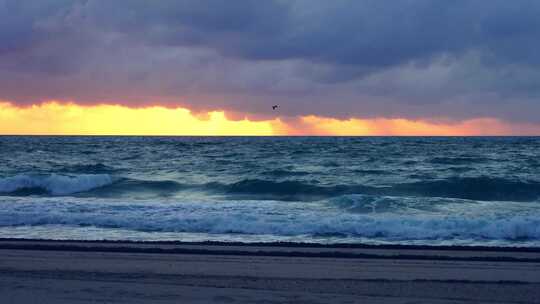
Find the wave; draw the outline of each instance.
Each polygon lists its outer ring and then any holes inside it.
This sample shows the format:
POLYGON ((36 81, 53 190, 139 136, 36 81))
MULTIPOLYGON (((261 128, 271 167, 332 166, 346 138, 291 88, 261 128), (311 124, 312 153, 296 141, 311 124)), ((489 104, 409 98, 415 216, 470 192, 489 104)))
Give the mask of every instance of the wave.
POLYGON ((520 202, 529 201, 537 201, 540 197, 540 182, 536 181, 513 180, 501 178, 483 177, 466 177, 462 178, 452 178, 441 180, 435 180, 398 184, 391 187, 389 195, 406 195, 430 197, 443 197, 490 201, 516 201, 520 202))
POLYGON ((117 229, 146 232, 174 232, 220 234, 270 235, 283 236, 340 237, 366 238, 387 241, 420 240, 468 240, 485 241, 498 240, 521 241, 540 241, 540 219, 538 211, 528 214, 516 214, 508 210, 505 216, 494 214, 490 215, 470 216, 425 214, 421 215, 409 214, 404 215, 386 214, 359 214, 307 208, 305 204, 301 205, 289 204, 285 208, 282 204, 276 213, 275 204, 262 203, 256 207, 250 204, 221 202, 217 203, 161 203, 155 202, 151 204, 98 202, 86 203, 67 201, 62 202, 50 200, 29 203, 21 201, 11 204, 1 203, 3 211, 0 215, 0 227, 39 226, 55 225, 117 229))
POLYGON ((63 168, 58 171, 64 172, 75 173, 90 174, 94 174, 111 173, 118 170, 114 168, 101 163, 98 163, 94 164, 77 164, 63 167, 63 168))
POLYGON ((125 178, 118 178, 115 182, 101 187, 92 189, 85 193, 79 194, 82 196, 109 197, 109 198, 118 197, 129 197, 134 196, 139 198, 166 197, 176 194, 180 191, 197 187, 194 185, 185 185, 174 181, 166 180, 159 181, 141 180, 125 178))
POLYGON ((428 161, 434 164, 453 165, 461 165, 474 164, 483 163, 491 161, 491 159, 483 157, 465 156, 458 156, 454 157, 435 157, 428 161))
MULTIPOLYGON (((426 200, 421 200, 415 199, 411 201, 405 198, 385 196, 366 195, 360 194, 351 194, 349 195, 342 195, 328 200, 329 205, 339 208, 348 212, 368 214, 388 212, 400 212, 411 207, 417 207, 421 204, 424 205, 426 200)), ((428 200, 429 207, 432 207, 438 202, 434 201, 428 200)))
POLYGON ((172 180, 139 180, 119 177, 113 178, 108 174, 51 174, 46 175, 22 174, 0 179, 0 193, 9 193, 17 195, 57 195, 76 194, 80 196, 111 197, 128 197, 132 194, 136 195, 144 193, 145 198, 173 196, 187 190, 228 196, 235 199, 275 200, 292 201, 314 201, 353 194, 406 197, 435 197, 489 201, 505 201, 528 202, 537 201, 540 197, 540 182, 536 181, 485 177, 466 177, 393 184, 386 186, 372 186, 353 184, 324 185, 315 180, 288 180, 280 181, 260 179, 246 179, 233 183, 225 183, 213 182, 202 184, 185 184, 172 180))
POLYGON ((252 179, 247 179, 231 184, 207 184, 211 189, 223 192, 230 195, 245 196, 250 198, 269 199, 294 200, 302 201, 307 200, 316 200, 345 194, 360 193, 366 193, 373 192, 374 187, 341 185, 325 186, 315 185, 299 181, 290 181, 292 180, 278 182, 266 180, 252 179))
POLYGON ((388 175, 393 173, 390 171, 381 170, 371 169, 354 169, 353 172, 366 175, 388 175))
POLYGON ((36 174, 32 175, 21 174, 12 177, 0 178, 0 193, 6 193, 18 195, 41 194, 45 193, 53 195, 66 195, 86 191, 107 185, 112 184, 113 180, 111 176, 107 174, 90 174, 68 175, 61 175, 57 174, 43 175, 36 174))
POLYGON ((267 171, 262 173, 264 175, 272 176, 276 177, 280 177, 299 176, 308 175, 311 173, 304 171, 293 171, 280 169, 276 169, 276 170, 267 171))
POLYGON ((349 194, 385 195, 394 196, 440 197, 492 201, 537 201, 540 197, 540 182, 534 181, 524 181, 485 177, 468 177, 466 178, 455 178, 396 184, 383 187, 379 187, 359 185, 316 185, 298 181, 287 181, 277 182, 257 179, 245 180, 229 185, 218 185, 221 189, 230 194, 273 196, 277 198, 296 200, 313 200, 349 194))

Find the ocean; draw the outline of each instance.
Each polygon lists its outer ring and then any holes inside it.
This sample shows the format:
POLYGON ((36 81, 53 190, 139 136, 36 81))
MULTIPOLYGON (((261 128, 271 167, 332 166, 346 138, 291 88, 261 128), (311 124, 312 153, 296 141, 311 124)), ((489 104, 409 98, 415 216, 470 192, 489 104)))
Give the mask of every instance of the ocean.
POLYGON ((540 137, 145 137, 1 136, 0 141, 0 238, 159 241, 286 242, 442 245, 518 246, 540 246, 540 137))

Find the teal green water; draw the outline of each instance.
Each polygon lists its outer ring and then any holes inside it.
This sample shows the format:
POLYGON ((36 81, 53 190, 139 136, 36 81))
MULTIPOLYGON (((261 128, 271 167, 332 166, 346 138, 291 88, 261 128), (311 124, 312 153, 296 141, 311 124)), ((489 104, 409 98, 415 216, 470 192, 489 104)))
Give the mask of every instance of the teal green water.
POLYGON ((91 137, 0 137, 0 237, 65 238, 85 239, 265 241, 335 242, 540 246, 540 138, 528 137, 447 138, 442 137, 91 137))

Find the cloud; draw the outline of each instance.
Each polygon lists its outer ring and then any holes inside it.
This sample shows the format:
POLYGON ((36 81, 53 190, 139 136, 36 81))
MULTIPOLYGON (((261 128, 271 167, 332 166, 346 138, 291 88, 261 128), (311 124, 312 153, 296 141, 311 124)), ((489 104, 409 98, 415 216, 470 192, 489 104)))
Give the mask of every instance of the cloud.
POLYGON ((259 1, 255 0, 111 1, 84 0, 0 0, 0 98, 22 105, 51 99, 77 102, 82 104, 117 103, 135 107, 153 104, 187 107, 196 110, 229 110, 255 116, 273 116, 268 104, 282 103, 281 115, 296 116, 412 118, 441 117, 461 120, 479 117, 491 117, 515 121, 539 121, 540 68, 540 2, 532 0, 506 1, 457 0, 453 1, 397 0, 389 3, 375 0, 352 1, 294 0, 259 1))

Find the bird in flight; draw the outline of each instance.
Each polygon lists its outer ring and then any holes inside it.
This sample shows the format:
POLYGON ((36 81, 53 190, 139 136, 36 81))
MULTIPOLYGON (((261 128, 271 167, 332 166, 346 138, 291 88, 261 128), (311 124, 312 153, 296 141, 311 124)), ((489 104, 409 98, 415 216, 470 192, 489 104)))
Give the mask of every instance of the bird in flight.
POLYGON ((273 105, 272 108, 274 110, 275 110, 280 106, 278 105, 273 105))

